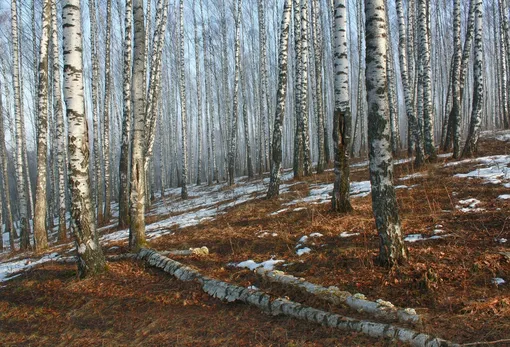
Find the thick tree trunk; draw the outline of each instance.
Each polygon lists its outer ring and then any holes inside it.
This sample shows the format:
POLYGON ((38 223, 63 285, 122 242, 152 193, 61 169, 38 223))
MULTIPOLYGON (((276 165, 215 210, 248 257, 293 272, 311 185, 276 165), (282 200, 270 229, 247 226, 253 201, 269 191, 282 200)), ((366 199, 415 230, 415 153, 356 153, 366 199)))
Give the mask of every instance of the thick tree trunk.
POLYGON ((40 47, 39 76, 37 117, 38 121, 37 144, 37 181, 34 226, 34 245, 37 252, 45 250, 48 246, 48 242, 46 226, 46 216, 48 207, 47 198, 47 178, 48 174, 47 169, 48 131, 48 105, 49 85, 48 81, 49 61, 49 52, 51 6, 49 0, 45 0, 43 4, 42 19, 43 26, 40 47))
POLYGON ((89 165, 90 151, 85 112, 83 75, 82 68, 83 64, 82 55, 80 0, 63 0, 63 30, 64 44, 63 48, 64 56, 64 96, 67 108, 66 113, 68 121, 69 137, 69 185, 71 189, 72 200, 71 211, 72 220, 71 224, 77 248, 78 260, 78 274, 81 278, 103 272, 106 268, 104 256, 96 233, 96 222, 91 199, 89 171, 89 165))
POLYGON ((132 119, 131 100, 132 66, 132 33, 133 5, 132 0, 126 0, 125 28, 124 49, 123 82, 123 109, 122 132, 121 148, 119 168, 120 183, 119 192, 119 228, 127 228, 130 224, 129 200, 130 198, 130 176, 132 119))
POLYGON ((452 126, 453 144, 454 142, 453 154, 454 158, 460 158, 461 132, 461 116, 460 109, 461 105, 460 84, 460 74, 462 53, 461 38, 460 40, 461 30, 460 7, 460 0, 454 0, 454 10, 453 14, 454 26, 454 55, 452 69, 452 93, 453 103, 451 112, 449 117, 451 118, 452 126))
POLYGON ((393 163, 392 163, 390 126, 388 116, 388 106, 386 96, 386 80, 387 24, 385 20, 385 0, 367 0, 365 4, 366 24, 366 76, 368 111, 368 133, 370 150, 369 154, 370 166, 370 176, 372 196, 372 205, 380 240, 380 247, 379 260, 381 264, 391 266, 407 260, 407 251, 403 241, 395 192, 393 185, 393 163))
POLYGON ((351 135, 351 123, 349 79, 349 67, 347 37, 347 27, 348 25, 346 4, 345 0, 335 0, 335 19, 334 23, 335 27, 334 48, 335 102, 333 135, 335 158, 335 179, 332 200, 332 209, 337 212, 350 212, 352 209, 349 190, 350 186, 349 179, 349 154, 351 135))
POLYGON ((283 121, 285 113, 288 86, 287 81, 288 71, 288 59, 289 33, 291 17, 292 4, 292 0, 286 0, 284 4, 283 12, 280 29, 280 34, 278 60, 278 68, 279 70, 277 96, 277 104, 274 122, 272 142, 272 160, 270 181, 267 196, 268 200, 279 195, 280 175, 282 160, 282 139, 283 121))
POLYGON ((235 66, 233 95, 232 122, 230 141, 230 145, 228 157, 229 185, 234 185, 235 173, 235 161, 237 150, 237 127, 239 115, 238 97, 239 89, 240 63, 240 22, 242 10, 242 0, 238 0, 236 17, 235 21, 236 23, 235 46, 235 66))
POLYGON ((145 76, 144 74, 146 62, 144 61, 145 43, 145 30, 144 19, 143 0, 133 0, 134 22, 134 55, 135 59, 134 64, 131 91, 133 106, 133 131, 131 160, 130 225, 130 248, 135 251, 146 245, 145 230, 146 179, 145 160, 145 124, 146 120, 145 105, 145 76))

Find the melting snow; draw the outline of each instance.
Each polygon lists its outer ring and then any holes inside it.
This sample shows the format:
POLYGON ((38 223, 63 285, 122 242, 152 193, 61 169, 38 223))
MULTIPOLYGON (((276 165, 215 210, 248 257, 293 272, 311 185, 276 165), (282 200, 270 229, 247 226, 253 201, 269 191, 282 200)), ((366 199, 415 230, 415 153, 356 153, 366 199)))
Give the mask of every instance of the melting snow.
POLYGON ((510 195, 509 194, 506 194, 498 196, 498 199, 501 200, 508 200, 510 199, 510 195))
POLYGON ((482 208, 477 208, 476 206, 482 202, 478 200, 473 198, 469 198, 471 199, 461 200, 457 203, 461 204, 459 205, 454 206, 461 211, 465 213, 474 212, 481 212, 486 210, 482 208))
POLYGON ((273 270, 275 265, 279 263, 283 263, 285 261, 283 260, 276 260, 272 259, 259 263, 254 262, 256 261, 250 260, 244 261, 234 265, 237 267, 242 268, 247 268, 253 271, 254 270, 260 267, 262 267, 266 270, 273 270))
POLYGON ((408 180, 412 180, 410 179, 425 177, 426 175, 427 174, 420 172, 416 172, 418 173, 411 174, 400 178, 399 180, 403 181, 408 180))
POLYGON ((449 234, 441 235, 436 235, 429 237, 427 237, 422 234, 408 234, 404 239, 404 241, 411 242, 423 241, 430 240, 441 239, 452 235, 449 234))
POLYGON ((360 235, 360 233, 352 233, 342 232, 339 236, 339 237, 344 238, 346 238, 360 235))
POLYGON ((41 258, 37 260, 31 259, 25 259, 12 261, 4 263, 0 263, 0 282, 7 281, 16 277, 12 275, 18 272, 28 270, 36 265, 44 263, 52 260, 56 260, 59 256, 58 253, 52 253, 47 255, 46 255, 41 258))
POLYGON ((505 284, 506 282, 503 278, 495 277, 497 278, 493 278, 491 282, 496 285, 498 286, 501 285, 505 284))
POLYGON ((310 253, 311 251, 311 249, 307 247, 303 247, 305 248, 298 249, 296 252, 297 255, 300 256, 304 254, 310 253))

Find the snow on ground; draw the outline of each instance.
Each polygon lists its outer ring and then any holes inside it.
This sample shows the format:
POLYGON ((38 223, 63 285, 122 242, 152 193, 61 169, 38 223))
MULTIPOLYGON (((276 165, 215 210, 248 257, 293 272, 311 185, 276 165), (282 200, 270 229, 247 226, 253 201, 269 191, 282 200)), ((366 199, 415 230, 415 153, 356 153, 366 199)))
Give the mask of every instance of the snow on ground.
POLYGON ((428 237, 422 234, 408 234, 404 239, 404 241, 409 242, 413 242, 431 240, 440 239, 451 236, 450 234, 440 235, 435 235, 428 237))
POLYGON ((296 251, 296 253, 299 257, 300 256, 304 254, 310 253, 311 251, 312 250, 308 247, 303 247, 305 248, 301 248, 296 251))
POLYGON ((477 169, 464 174, 457 174, 453 177, 466 178, 478 178, 483 179, 485 184, 503 184, 507 186, 508 182, 502 182, 510 180, 510 155, 498 155, 494 156, 490 156, 458 161, 445 164, 445 167, 452 167, 464 164, 477 164, 477 169))
POLYGON ((425 177, 426 175, 426 173, 418 172, 413 174, 411 174, 400 178, 398 179, 402 181, 409 180, 417 178, 425 177))
POLYGON ((234 266, 240 268, 246 268, 253 271, 254 270, 260 267, 262 267, 266 270, 273 270, 275 265, 284 262, 284 260, 279 260, 271 259, 260 263, 256 263, 256 262, 252 260, 248 260, 235 264, 229 264, 230 266, 234 266))
POLYGON ((505 284, 506 282, 503 278, 499 278, 497 277, 492 279, 492 283, 498 286, 501 285, 505 284))
POLYGON ((46 255, 37 260, 31 259, 14 260, 4 263, 0 263, 0 282, 4 282, 14 278, 19 275, 12 275, 24 271, 25 271, 35 266, 49 261, 58 259, 60 257, 58 253, 53 253, 46 255))
POLYGON ((486 209, 477 207, 481 202, 482 201, 473 198, 462 200, 458 200, 459 205, 456 205, 455 208, 456 208, 462 212, 466 213, 481 212, 486 211, 484 210, 486 209))
POLYGON ((496 199, 503 200, 509 200, 510 198, 510 194, 506 194, 498 196, 498 198, 496 199))
POLYGON ((359 236, 361 234, 359 233, 351 233, 343 232, 338 236, 342 238, 347 238, 355 236, 359 236))

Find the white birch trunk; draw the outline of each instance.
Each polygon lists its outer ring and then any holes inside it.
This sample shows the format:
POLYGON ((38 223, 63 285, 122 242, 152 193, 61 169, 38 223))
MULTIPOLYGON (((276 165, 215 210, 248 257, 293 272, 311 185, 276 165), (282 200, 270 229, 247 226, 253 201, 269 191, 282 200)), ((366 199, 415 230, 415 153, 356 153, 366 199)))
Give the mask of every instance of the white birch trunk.
POLYGON ((109 222, 111 215, 111 184, 110 161, 110 121, 111 99, 111 60, 111 29, 112 23, 111 4, 112 0, 107 0, 106 36, 105 49, 105 91, 103 117, 103 132, 104 136, 103 147, 104 169, 104 178, 105 200, 103 215, 105 222, 109 222))
POLYGON ((272 142, 272 160, 270 181, 267 196, 268 200, 279 195, 279 191, 282 160, 282 141, 283 121, 285 113, 288 85, 287 81, 288 77, 288 62, 289 34, 291 18, 292 4, 292 0, 286 0, 284 4, 283 12, 281 21, 278 60, 278 68, 279 70, 277 96, 277 104, 274 122, 272 142))
POLYGON ((181 194, 181 199, 187 199, 188 197, 187 185, 188 175, 188 166, 187 125, 186 85, 185 80, 185 65, 184 60, 185 56, 184 51, 184 0, 180 0, 179 19, 180 17, 179 52, 179 60, 180 82, 181 115, 182 135, 182 171, 181 194))
POLYGON ((370 150, 369 154, 370 166, 370 176, 372 196, 372 205, 380 240, 380 247, 379 260, 381 264, 392 266, 407 259, 407 251, 403 241, 395 192, 393 185, 393 166, 391 150, 391 138, 388 111, 386 81, 387 24, 385 20, 385 0, 367 0, 365 4, 366 26, 366 76, 368 111, 368 134, 370 150))
POLYGON ((82 36, 80 6, 80 0, 63 0, 63 36, 64 44, 63 48, 64 66, 64 94, 69 133, 69 185, 71 189, 72 200, 71 211, 72 220, 71 224, 77 248, 78 260, 78 276, 83 277, 99 273, 104 271, 106 266, 104 256, 97 235, 95 216, 91 199, 89 171, 89 161, 90 155, 87 124, 85 113, 83 74, 82 68, 83 64, 82 51, 82 36))
POLYGON ((348 212, 353 209, 350 202, 349 161, 349 152, 351 136, 351 123, 349 77, 349 66, 347 40, 347 13, 345 0, 335 0, 334 29, 334 71, 335 101, 333 133, 335 160, 335 179, 332 200, 332 210, 339 212, 348 212))
POLYGON ((137 251, 146 244, 145 228, 146 186, 145 153, 145 129, 146 125, 145 94, 145 63, 144 59, 145 45, 145 30, 144 19, 143 0, 133 0, 134 22, 134 59, 133 75, 131 87, 131 93, 133 105, 133 130, 131 162, 130 223, 130 249, 137 251))
POLYGON ((40 49, 39 73, 38 102, 37 117, 38 121, 37 144, 37 174, 36 197, 34 224, 34 245, 37 252, 42 251, 48 247, 48 243, 46 225, 46 216, 48 207, 47 198, 47 180, 48 176, 47 167, 48 131, 48 105, 49 85, 48 81, 49 61, 49 50, 51 18, 51 5, 49 0, 45 0, 43 4, 42 19, 43 26, 42 31, 40 49))

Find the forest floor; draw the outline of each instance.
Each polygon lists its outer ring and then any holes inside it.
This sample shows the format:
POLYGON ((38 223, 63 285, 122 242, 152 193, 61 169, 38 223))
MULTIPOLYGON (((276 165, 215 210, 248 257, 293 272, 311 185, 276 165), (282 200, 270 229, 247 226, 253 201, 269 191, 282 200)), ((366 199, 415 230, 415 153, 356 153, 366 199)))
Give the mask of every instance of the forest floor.
MULTIPOLYGON (((326 287, 334 286, 352 293, 362 293, 371 300, 384 299, 398 306, 414 308, 423 318, 423 326, 418 330, 459 343, 510 339, 510 133, 485 134, 481 142, 477 159, 457 161, 446 155, 415 172, 410 161, 401 159, 395 167, 395 182, 402 226, 409 252, 409 262, 390 270, 375 264, 379 241, 372 213, 366 162, 354 161, 351 171, 353 213, 346 215, 332 213, 328 202, 334 176, 332 170, 297 181, 286 174, 281 197, 273 202, 262 199, 268 181, 239 179, 233 188, 224 185, 190 187, 191 197, 189 202, 180 202, 178 189, 169 190, 165 197, 154 202, 146 218, 149 247, 162 251, 207 246, 210 252, 208 256, 172 256, 175 260, 198 269, 201 273, 230 283, 256 287, 307 305, 353 317, 364 318, 363 314, 322 302, 315 298, 262 282, 249 268, 268 260, 280 260, 274 268, 326 287)), ((0 255, 0 345, 88 346, 93 345, 119 346, 395 346, 399 343, 319 326, 284 317, 272 317, 244 304, 224 303, 205 294, 197 283, 179 281, 160 271, 130 260, 108 262, 108 272, 95 278, 77 281, 75 265, 48 261, 72 252, 72 243, 52 249, 53 254, 43 257, 30 254, 0 255)), ((102 244, 107 255, 127 252, 127 231, 110 226, 102 229, 102 244)), ((510 345, 508 340, 491 346, 510 345)))

